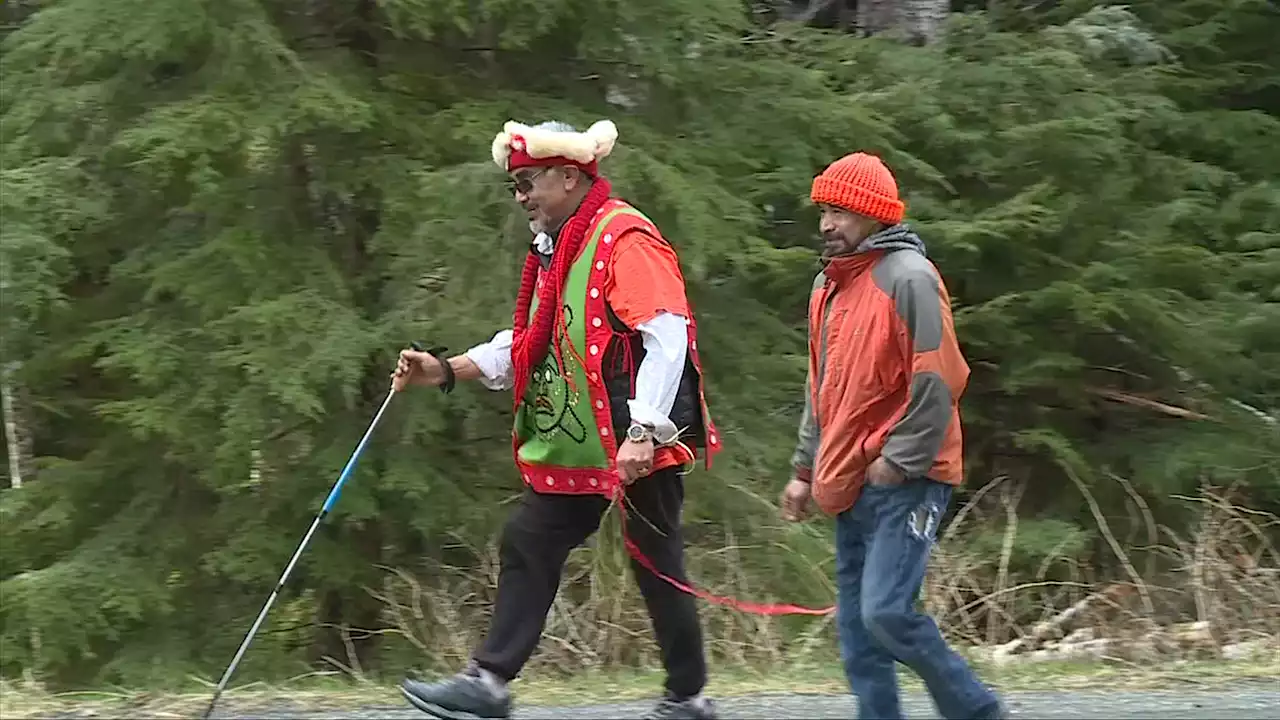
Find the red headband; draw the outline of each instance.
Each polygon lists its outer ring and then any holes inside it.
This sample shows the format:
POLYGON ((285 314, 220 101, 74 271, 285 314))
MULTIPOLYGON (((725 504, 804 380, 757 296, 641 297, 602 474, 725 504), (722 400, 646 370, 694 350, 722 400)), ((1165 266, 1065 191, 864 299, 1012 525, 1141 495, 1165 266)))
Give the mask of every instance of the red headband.
POLYGON ((582 163, 566 157, 558 156, 535 158, 529 155, 526 150, 526 143, 523 135, 513 135, 510 144, 511 149, 507 162, 507 172, 513 172, 521 168, 536 167, 547 167, 567 165, 576 167, 594 177, 598 175, 598 163, 594 160, 589 163, 582 163))

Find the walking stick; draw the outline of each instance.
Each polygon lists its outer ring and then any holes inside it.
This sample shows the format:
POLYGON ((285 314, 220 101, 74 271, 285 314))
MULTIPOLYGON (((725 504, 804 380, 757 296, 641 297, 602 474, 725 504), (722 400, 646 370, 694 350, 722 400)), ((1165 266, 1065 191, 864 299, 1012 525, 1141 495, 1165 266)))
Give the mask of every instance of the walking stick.
MULTIPOLYGON (((230 678, 294 568, 318 527, 335 504, 344 486, 380 420, 396 393, 393 386, 387 395, 328 495, 296 549, 261 610, 226 669, 202 718, 207 720, 212 713, 230 678)), ((428 350, 443 364, 446 374, 446 384, 441 388, 447 391, 452 389, 453 374, 443 354, 445 347, 428 350)), ((416 342, 410 344, 414 350, 423 351, 422 345, 416 342)))

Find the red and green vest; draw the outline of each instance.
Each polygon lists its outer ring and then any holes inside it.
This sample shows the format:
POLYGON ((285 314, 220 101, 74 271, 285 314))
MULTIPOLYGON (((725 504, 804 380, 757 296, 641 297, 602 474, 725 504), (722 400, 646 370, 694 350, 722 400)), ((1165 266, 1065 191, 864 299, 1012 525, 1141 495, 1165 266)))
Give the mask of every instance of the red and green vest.
MULTIPOLYGON (((663 239, 655 224, 624 201, 611 199, 602 206, 588 229, 581 252, 568 271, 556 320, 557 331, 544 360, 533 368, 527 391, 516 409, 513 432, 513 451, 524 482, 540 493, 571 494, 599 494, 611 498, 620 481, 614 464, 618 445, 612 427, 610 402, 602 371, 604 355, 617 334, 609 320, 604 286, 614 239, 635 230, 663 239)), ((709 413, 700 383, 700 401, 706 434, 705 461, 707 468, 722 445, 709 413)), ((689 359, 702 377, 697 345, 696 322, 688 318, 689 359)), ((531 318, 537 307, 536 295, 529 310, 531 318)))

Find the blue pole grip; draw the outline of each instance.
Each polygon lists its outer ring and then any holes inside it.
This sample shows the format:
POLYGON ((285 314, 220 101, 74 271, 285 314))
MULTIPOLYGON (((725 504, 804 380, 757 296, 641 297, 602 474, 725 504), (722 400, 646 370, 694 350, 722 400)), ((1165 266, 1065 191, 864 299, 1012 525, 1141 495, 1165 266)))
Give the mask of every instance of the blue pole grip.
POLYGON ((365 444, 363 439, 347 463, 334 486, 331 489, 322 507, 321 514, 327 514, 337 501, 345 483, 350 476, 358 461, 359 455, 362 451, 365 444))

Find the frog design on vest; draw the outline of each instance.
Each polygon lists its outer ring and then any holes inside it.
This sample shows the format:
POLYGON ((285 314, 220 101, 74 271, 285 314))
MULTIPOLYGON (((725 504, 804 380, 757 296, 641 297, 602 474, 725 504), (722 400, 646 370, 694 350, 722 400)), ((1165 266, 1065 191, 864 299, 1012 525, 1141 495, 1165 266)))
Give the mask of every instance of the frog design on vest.
MULTIPOLYGON (((532 422, 535 430, 540 436, 551 438, 562 432, 579 445, 586 442, 587 428, 575 412, 579 394, 570 387, 565 377, 560 357, 555 353, 548 353, 544 360, 535 367, 530 387, 533 394, 533 414, 532 422)), ((564 304, 562 311, 566 330, 573 324, 573 308, 564 304)))

